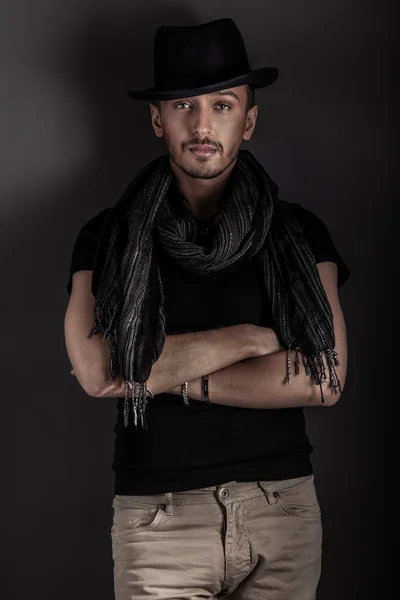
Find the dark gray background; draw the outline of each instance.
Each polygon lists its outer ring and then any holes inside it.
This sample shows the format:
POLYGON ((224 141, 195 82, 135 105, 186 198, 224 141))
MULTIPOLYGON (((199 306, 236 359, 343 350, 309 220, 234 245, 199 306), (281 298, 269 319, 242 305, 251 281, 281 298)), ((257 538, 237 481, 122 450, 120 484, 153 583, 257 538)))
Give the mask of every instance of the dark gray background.
POLYGON ((394 13, 389 2, 276 0, 155 2, 109 2, 98 0, 3 0, 0 23, 1 109, 1 223, 2 290, 1 331, 2 410, 6 415, 3 484, 5 538, 1 597, 8 600, 39 598, 43 600, 108 600, 113 597, 111 552, 109 533, 113 487, 112 461, 115 401, 99 401, 86 395, 71 375, 64 342, 63 321, 68 299, 66 286, 72 245, 81 226, 100 210, 115 203, 138 169, 165 150, 162 142, 153 135, 147 103, 133 103, 125 94, 126 88, 152 86, 152 47, 155 28, 161 24, 192 24, 227 16, 235 19, 245 39, 252 67, 275 66, 281 70, 277 84, 256 93, 260 111, 254 137, 246 146, 261 160, 287 201, 299 202, 324 219, 352 274, 340 293, 348 330, 349 366, 345 392, 336 407, 307 410, 308 430, 314 448, 313 461, 324 521, 324 560, 318 600, 349 600, 390 597, 392 563, 388 532, 394 529, 388 462, 394 447, 387 433, 398 393, 395 365, 397 323, 393 295, 397 264, 394 253, 394 133, 397 122, 394 13))

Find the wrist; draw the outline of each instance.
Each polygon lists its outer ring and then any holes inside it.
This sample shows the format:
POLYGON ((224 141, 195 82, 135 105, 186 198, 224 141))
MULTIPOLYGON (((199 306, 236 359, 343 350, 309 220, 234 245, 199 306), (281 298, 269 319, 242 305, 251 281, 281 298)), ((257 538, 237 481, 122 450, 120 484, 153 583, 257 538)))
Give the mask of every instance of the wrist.
POLYGON ((202 379, 201 377, 196 379, 189 382, 188 383, 188 394, 190 399, 200 401, 202 400, 202 379))
POLYGON ((245 356, 243 356, 243 360, 250 358, 254 358, 260 356, 259 337, 257 334, 257 326, 250 324, 243 324, 241 327, 241 343, 244 350, 245 356))
POLYGON ((278 352, 283 349, 279 339, 274 329, 270 327, 258 326, 252 325, 254 326, 248 326, 252 329, 249 329, 250 344, 252 348, 252 358, 260 357, 263 356, 278 352))
MULTIPOLYGON (((202 400, 202 379, 201 377, 194 380, 188 382, 188 398, 194 400, 202 400)), ((175 387, 165 391, 165 393, 169 393, 183 397, 182 396, 182 386, 181 384, 175 387)))
POLYGON ((284 348, 281 343, 278 337, 274 328, 269 328, 270 332, 269 343, 269 350, 268 354, 269 354, 277 352, 284 350, 284 348))
MULTIPOLYGON (((187 389, 188 395, 189 400, 193 400, 202 401, 202 379, 201 377, 188 382, 187 381, 188 385, 187 389)), ((182 385, 175 387, 174 390, 177 390, 177 394, 182 397, 182 385)))

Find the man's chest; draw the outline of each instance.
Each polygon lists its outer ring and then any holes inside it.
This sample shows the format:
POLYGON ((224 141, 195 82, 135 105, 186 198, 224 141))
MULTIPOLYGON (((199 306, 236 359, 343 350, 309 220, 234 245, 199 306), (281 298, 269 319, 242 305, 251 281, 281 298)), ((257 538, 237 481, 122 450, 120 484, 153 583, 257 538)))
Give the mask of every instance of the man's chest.
POLYGON ((164 258, 160 263, 160 271, 165 299, 164 306, 167 334, 209 329, 247 323, 258 325, 263 325, 270 320, 267 300, 258 264, 254 259, 246 261, 240 265, 232 272, 225 273, 220 277, 214 278, 189 273, 176 265, 170 258, 164 258))

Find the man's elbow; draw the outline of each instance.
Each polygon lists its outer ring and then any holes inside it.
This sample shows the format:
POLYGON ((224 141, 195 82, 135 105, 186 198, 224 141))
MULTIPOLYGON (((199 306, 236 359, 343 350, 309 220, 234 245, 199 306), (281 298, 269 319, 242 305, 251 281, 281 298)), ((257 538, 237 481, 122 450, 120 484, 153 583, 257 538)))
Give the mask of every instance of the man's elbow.
POLYGON ((86 393, 91 397, 95 398, 99 398, 103 396, 102 389, 100 388, 92 387, 94 388, 89 387, 85 387, 87 388, 84 388, 86 393))
POLYGON ((342 393, 338 391, 333 393, 330 389, 327 394, 324 394, 324 401, 322 405, 325 406, 329 407, 333 406, 337 403, 340 398, 341 394, 342 393))
POLYGON ((87 371, 83 374, 80 374, 75 370, 78 381, 83 389, 90 397, 94 397, 96 398, 105 396, 105 391, 109 391, 111 385, 108 385, 96 375, 92 377, 87 371))
POLYGON ((97 398, 102 398, 125 397, 125 384, 120 375, 117 375, 114 381, 107 373, 97 371, 90 373, 87 369, 80 379, 78 373, 77 376, 78 380, 84 390, 89 396, 97 398))
POLYGON ((102 398, 125 397, 125 386, 120 376, 118 376, 115 381, 109 379, 105 381, 96 381, 93 386, 89 389, 91 397, 102 398))
POLYGON ((91 382, 86 382, 82 384, 81 385, 84 391, 91 397, 98 398, 98 397, 102 397, 103 393, 103 387, 101 386, 96 382, 93 382, 89 381, 91 382))
POLYGON ((313 388, 311 394, 311 404, 315 406, 321 406, 330 407, 335 405, 339 400, 342 395, 344 388, 343 384, 341 387, 341 391, 335 391, 331 388, 324 384, 322 386, 323 399, 322 400, 321 389, 318 384, 313 384, 313 388))
MULTIPOLYGON (((324 380, 321 385, 313 383, 311 383, 311 390, 310 392, 311 396, 310 401, 312 405, 330 407, 335 405, 339 400, 344 390, 347 372, 347 364, 343 365, 336 369, 336 374, 340 384, 336 390, 336 392, 329 384, 329 379, 324 380), (323 402, 322 400, 322 396, 323 394, 323 402), (321 393, 322 388, 322 395, 321 393)), ((329 374, 329 369, 325 358, 324 360, 326 373, 329 374)))

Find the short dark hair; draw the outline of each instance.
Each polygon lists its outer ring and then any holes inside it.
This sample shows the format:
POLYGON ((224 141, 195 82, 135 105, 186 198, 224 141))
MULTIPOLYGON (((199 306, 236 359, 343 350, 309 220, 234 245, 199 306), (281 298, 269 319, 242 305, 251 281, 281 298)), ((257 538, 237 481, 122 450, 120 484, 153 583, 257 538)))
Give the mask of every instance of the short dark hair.
MULTIPOLYGON (((255 104, 255 91, 253 87, 249 85, 247 85, 247 95, 246 114, 255 104)), ((150 102, 150 103, 160 110, 161 106, 161 102, 157 100, 155 100, 150 102)))

